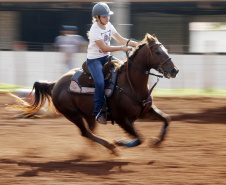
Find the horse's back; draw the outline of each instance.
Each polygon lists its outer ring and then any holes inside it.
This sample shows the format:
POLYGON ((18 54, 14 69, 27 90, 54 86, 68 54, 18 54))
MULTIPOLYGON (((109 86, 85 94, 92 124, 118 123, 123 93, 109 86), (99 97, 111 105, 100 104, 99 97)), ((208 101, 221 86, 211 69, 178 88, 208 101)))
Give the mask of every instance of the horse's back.
POLYGON ((70 93, 68 90, 70 83, 71 79, 74 74, 78 69, 79 68, 74 68, 76 69, 73 69, 62 75, 59 79, 54 86, 53 90, 52 91, 52 97, 54 104, 58 104, 58 102, 61 102, 66 100, 69 99, 70 93))

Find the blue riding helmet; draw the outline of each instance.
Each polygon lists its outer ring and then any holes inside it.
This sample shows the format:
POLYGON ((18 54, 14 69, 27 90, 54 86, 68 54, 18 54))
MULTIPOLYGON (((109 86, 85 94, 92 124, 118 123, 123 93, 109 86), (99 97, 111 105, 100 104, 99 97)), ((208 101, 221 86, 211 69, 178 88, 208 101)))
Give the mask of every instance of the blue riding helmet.
POLYGON ((61 30, 73 31, 77 31, 78 30, 77 26, 76 26, 62 25, 61 28, 61 30))
POLYGON ((109 6, 105 3, 97 3, 93 8, 92 12, 92 16, 108 16, 113 14, 112 10, 111 12, 109 6))

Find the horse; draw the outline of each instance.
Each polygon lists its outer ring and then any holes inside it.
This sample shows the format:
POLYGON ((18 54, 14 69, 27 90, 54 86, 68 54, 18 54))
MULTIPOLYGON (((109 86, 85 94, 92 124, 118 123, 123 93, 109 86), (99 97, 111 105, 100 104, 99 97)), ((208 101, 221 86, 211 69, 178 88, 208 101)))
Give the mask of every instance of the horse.
POLYGON ((73 69, 64 74, 57 82, 35 82, 32 89, 34 90, 32 103, 24 109, 27 115, 32 115, 40 109, 41 109, 46 102, 53 104, 56 110, 77 126, 80 130, 82 136, 102 145, 108 149, 117 156, 118 152, 117 146, 134 147, 140 145, 143 141, 134 128, 134 123, 137 119, 154 120, 158 119, 164 122, 159 137, 155 140, 154 144, 159 145, 165 138, 170 121, 171 121, 170 116, 161 111, 152 103, 150 93, 148 86, 148 81, 151 69, 154 69, 166 78, 175 78, 179 70, 173 62, 164 46, 160 43, 155 35, 151 35, 147 33, 141 44, 135 48, 131 55, 125 60, 118 69, 118 73, 115 90, 112 96, 107 99, 108 105, 112 119, 134 139, 127 141, 120 140, 113 142, 111 142, 94 134, 94 131, 96 127, 96 122, 95 118, 92 114, 94 107, 93 95, 72 93, 68 91, 70 81, 72 77, 78 69, 73 69))

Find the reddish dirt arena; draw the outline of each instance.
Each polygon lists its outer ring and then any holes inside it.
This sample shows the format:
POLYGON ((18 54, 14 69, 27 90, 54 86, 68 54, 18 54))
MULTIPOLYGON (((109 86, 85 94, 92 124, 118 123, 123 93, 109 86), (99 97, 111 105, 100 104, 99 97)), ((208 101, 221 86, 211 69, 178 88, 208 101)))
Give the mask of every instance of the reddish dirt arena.
MULTIPOLYGON (((208 184, 213 185, 226 184, 226 97, 217 98, 209 97, 196 97, 182 98, 162 97, 154 98, 154 101, 158 108, 171 115, 172 119, 168 135, 161 147, 155 148, 150 148, 151 138, 158 135, 162 122, 157 122, 150 123, 146 122, 136 122, 135 126, 144 139, 144 143, 137 147, 133 148, 128 148, 118 147, 121 153, 120 157, 112 156, 107 149, 86 139, 81 136, 77 127, 63 117, 49 119, 15 119, 11 118, 13 114, 8 110, 4 110, 5 104, 11 104, 15 103, 14 99, 5 94, 0 94, 0 173, 0 185, 65 185, 101 185, 105 184, 114 185, 162 185, 206 185, 208 184)), ((122 136, 128 136, 116 125, 109 125, 98 125, 96 133, 105 138, 111 141, 122 136)))

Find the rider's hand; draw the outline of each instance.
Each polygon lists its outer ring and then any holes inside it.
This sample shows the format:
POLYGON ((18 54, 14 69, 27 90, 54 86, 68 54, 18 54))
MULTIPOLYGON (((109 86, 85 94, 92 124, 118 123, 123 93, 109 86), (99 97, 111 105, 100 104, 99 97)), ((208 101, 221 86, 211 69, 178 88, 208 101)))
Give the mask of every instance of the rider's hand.
POLYGON ((125 45, 122 45, 121 48, 121 50, 125 51, 123 52, 128 52, 131 48, 125 45))

